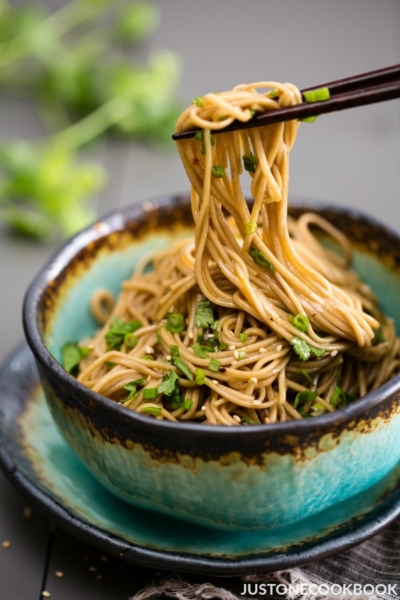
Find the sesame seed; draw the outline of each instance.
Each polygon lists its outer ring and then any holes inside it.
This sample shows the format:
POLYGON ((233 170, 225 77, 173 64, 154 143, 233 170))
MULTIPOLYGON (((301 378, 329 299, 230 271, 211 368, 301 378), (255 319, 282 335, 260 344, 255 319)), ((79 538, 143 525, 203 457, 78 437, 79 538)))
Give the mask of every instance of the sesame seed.
POLYGON ((238 359, 239 357, 239 352, 238 350, 234 350, 233 354, 234 354, 235 359, 238 359))
POLYGON ((154 354, 155 352, 154 348, 148 345, 148 346, 145 347, 145 350, 146 354, 154 354))
POLYGON ((265 424, 269 424, 270 422, 270 421, 269 417, 265 417, 264 422, 265 424))
POLYGON ((262 347, 259 348, 259 353, 265 353, 267 351, 266 348, 262 347))
POLYGON ((103 562, 108 562, 108 556, 104 554, 103 553, 100 557, 100 561, 103 562))
POLYGON ((56 577, 61 578, 65 577, 64 576, 64 573, 61 571, 55 571, 55 573, 56 577))
POLYGON ((237 362, 239 361, 235 360, 233 361, 232 361, 231 365, 233 366, 237 364, 237 362))
POLYGON ((88 569, 90 572, 96 572, 97 570, 98 569, 94 566, 89 566, 88 569))
POLYGON ((32 509, 29 507, 24 507, 23 512, 22 510, 23 517, 28 519, 31 518, 32 514, 32 509))
POLYGON ((228 350, 235 350, 236 346, 234 345, 230 345, 229 347, 228 345, 228 350))
POLYGON ((171 360, 172 356, 171 358, 171 355, 167 355, 166 358, 167 360, 171 360))
POLYGON ((217 385, 219 383, 218 380, 212 379, 214 380, 211 380, 213 384, 217 385))
POLYGON ((2 542, 2 546, 4 549, 8 549, 11 545, 11 542, 7 540, 6 540, 2 542))
POLYGON ((251 382, 256 384, 258 383, 258 379, 256 377, 252 377, 248 380, 251 382))
POLYGON ((42 596, 46 598, 49 598, 51 596, 50 592, 49 592, 45 590, 43 591, 42 592, 42 596))
POLYGON ((331 352, 331 356, 333 357, 337 355, 339 353, 337 352, 339 351, 335 350, 331 352))
POLYGON ((188 339, 193 339, 194 335, 193 332, 189 332, 188 336, 190 338, 188 339))
POLYGON ((279 345, 276 350, 278 351, 278 352, 282 350, 282 345, 279 345))
POLYGON ((253 405, 257 405, 257 406, 262 404, 262 401, 260 400, 254 400, 253 403, 253 405))
POLYGON ((201 408, 202 411, 206 411, 206 407, 204 404, 201 408))
POLYGON ((237 415, 233 415, 232 417, 236 422, 240 423, 241 420, 239 416, 237 415))

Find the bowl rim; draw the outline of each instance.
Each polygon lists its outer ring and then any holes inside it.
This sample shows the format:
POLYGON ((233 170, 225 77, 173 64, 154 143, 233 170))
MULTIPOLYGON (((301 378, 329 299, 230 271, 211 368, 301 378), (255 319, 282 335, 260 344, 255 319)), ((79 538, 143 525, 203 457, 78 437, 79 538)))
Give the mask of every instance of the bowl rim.
MULTIPOLYGON (((247 427, 231 427, 224 425, 205 425, 195 422, 175 422, 153 419, 130 410, 108 398, 87 388, 66 371, 45 346, 37 325, 38 305, 49 281, 66 266, 75 255, 89 244, 124 228, 126 222, 137 220, 141 215, 160 209, 187 205, 189 201, 189 194, 171 193, 120 209, 110 212, 65 241, 53 254, 40 270, 29 286, 25 295, 23 305, 23 327, 28 344, 37 362, 47 371, 65 386, 69 387, 82 398, 87 397, 91 405, 95 400, 97 412, 101 411, 105 417, 120 418, 140 427, 143 432, 158 430, 161 435, 168 435, 175 432, 181 435, 205 434, 209 437, 232 436, 247 436, 250 431, 253 436, 259 437, 268 432, 268 437, 282 437, 288 435, 315 435, 318 430, 322 434, 329 430, 366 416, 367 411, 377 406, 400 389, 400 374, 396 375, 380 387, 370 392, 363 397, 341 409, 310 419, 255 425, 247 427)), ((289 206, 314 210, 341 212, 353 220, 360 219, 372 226, 379 228, 400 241, 400 233, 382 223, 378 219, 358 210, 319 200, 312 200, 300 197, 290 197, 289 206)))

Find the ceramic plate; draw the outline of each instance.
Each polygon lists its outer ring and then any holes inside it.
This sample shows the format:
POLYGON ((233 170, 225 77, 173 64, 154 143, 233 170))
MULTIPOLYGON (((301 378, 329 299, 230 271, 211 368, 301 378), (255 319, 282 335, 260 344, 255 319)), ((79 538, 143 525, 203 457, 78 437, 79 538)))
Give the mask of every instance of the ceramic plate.
POLYGON ((0 372, 0 461, 5 474, 17 488, 31 499, 32 503, 58 525, 74 535, 128 561, 158 568, 213 575, 238 575, 284 569, 342 551, 366 539, 380 530, 400 513, 399 472, 393 473, 377 486, 310 519, 305 519, 291 526, 256 532, 232 532, 207 529, 130 506, 115 497, 101 486, 79 461, 67 445, 54 425, 47 407, 30 350, 24 345, 7 361, 0 372))

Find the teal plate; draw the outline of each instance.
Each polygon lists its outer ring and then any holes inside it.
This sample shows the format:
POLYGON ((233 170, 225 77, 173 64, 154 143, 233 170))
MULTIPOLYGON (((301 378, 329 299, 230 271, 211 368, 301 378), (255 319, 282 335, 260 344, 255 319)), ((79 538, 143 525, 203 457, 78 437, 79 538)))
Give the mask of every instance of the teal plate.
POLYGON ((288 526, 265 531, 233 532, 204 528, 130 506, 112 495, 91 475, 75 456, 54 425, 40 386, 34 360, 27 346, 23 346, 14 353, 0 371, 0 462, 7 477, 42 512, 56 524, 81 539, 130 562, 163 569, 212 575, 237 575, 278 570, 295 566, 345 550, 375 534, 400 514, 400 467, 376 485, 347 501, 337 504, 334 508, 288 526))

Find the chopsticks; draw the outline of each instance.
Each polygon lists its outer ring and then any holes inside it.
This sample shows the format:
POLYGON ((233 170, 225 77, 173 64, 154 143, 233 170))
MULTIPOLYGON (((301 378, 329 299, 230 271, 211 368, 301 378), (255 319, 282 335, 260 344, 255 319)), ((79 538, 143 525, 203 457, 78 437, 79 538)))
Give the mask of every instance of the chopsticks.
MULTIPOLYGON (((213 130, 213 134, 261 126, 294 119, 302 119, 351 108, 380 102, 400 97, 400 64, 327 83, 301 90, 302 93, 321 88, 328 87, 330 94, 330 98, 324 101, 312 102, 307 102, 286 108, 269 111, 256 115, 247 122, 235 121, 223 129, 213 130)), ((176 141, 193 137, 198 130, 197 128, 176 133, 171 137, 176 141)))

